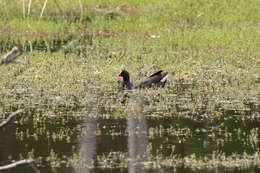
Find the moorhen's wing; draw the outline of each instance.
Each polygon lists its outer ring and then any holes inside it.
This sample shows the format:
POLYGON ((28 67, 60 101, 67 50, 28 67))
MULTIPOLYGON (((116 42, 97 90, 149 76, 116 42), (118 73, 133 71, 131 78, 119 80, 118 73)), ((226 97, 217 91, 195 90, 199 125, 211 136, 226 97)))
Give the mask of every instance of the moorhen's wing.
POLYGON ((161 70, 153 74, 147 78, 136 83, 135 88, 151 87, 152 85, 163 86, 164 86, 164 85, 167 80, 168 74, 167 72, 164 72, 161 70))
POLYGON ((162 70, 159 71, 149 76, 148 78, 154 76, 162 75, 160 74, 164 71, 162 70))

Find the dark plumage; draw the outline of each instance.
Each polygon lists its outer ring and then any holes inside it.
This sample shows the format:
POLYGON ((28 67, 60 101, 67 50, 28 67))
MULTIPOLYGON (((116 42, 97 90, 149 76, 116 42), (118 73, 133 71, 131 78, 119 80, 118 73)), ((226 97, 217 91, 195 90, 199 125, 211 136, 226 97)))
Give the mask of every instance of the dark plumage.
POLYGON ((128 71, 124 70, 122 70, 118 75, 118 76, 123 77, 123 82, 122 86, 125 88, 131 89, 132 87, 137 88, 142 88, 155 86, 159 86, 164 87, 167 80, 168 74, 168 73, 161 70, 142 80, 138 81, 136 84, 132 84, 130 80, 130 75, 128 71))
POLYGON ((118 75, 118 76, 123 77, 123 85, 122 83, 123 88, 126 88, 131 89, 133 85, 130 81, 130 75, 128 71, 124 70, 122 70, 118 75))

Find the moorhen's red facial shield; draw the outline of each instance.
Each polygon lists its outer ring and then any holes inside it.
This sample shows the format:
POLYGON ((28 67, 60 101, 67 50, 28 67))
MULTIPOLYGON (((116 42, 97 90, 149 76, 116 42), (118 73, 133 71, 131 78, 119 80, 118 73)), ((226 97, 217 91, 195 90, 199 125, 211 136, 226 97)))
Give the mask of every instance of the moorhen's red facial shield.
POLYGON ((122 72, 124 71, 122 71, 117 74, 119 75, 117 76, 122 77, 122 72))

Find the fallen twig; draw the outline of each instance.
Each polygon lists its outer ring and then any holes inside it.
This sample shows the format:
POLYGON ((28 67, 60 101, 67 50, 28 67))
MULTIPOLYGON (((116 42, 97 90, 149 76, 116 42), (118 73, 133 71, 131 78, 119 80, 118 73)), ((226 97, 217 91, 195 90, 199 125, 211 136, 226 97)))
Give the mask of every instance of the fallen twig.
POLYGON ((35 160, 31 159, 23 159, 25 160, 21 160, 7 165, 1 166, 0 167, 0 171, 13 168, 19 166, 20 165, 33 163, 32 162, 35 160))
POLYGON ((11 51, 2 56, 0 60, 0 65, 5 64, 7 64, 15 60, 16 58, 22 54, 22 51, 17 47, 13 47, 11 51))
POLYGON ((0 124, 0 128, 4 127, 5 125, 9 123, 12 119, 14 117, 17 115, 21 114, 23 111, 21 108, 20 110, 18 110, 10 114, 7 119, 6 119, 2 122, 0 124))

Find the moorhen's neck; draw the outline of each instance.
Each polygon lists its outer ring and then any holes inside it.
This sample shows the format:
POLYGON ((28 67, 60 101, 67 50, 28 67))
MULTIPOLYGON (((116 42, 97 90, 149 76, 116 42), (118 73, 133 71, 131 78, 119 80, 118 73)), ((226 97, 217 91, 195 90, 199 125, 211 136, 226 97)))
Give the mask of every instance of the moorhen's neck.
POLYGON ((129 74, 125 74, 123 77, 123 82, 125 83, 130 82, 130 78, 129 74))
POLYGON ((125 88, 131 89, 132 85, 132 83, 130 81, 130 77, 129 76, 125 76, 124 78, 123 76, 123 87, 127 87, 125 88))

